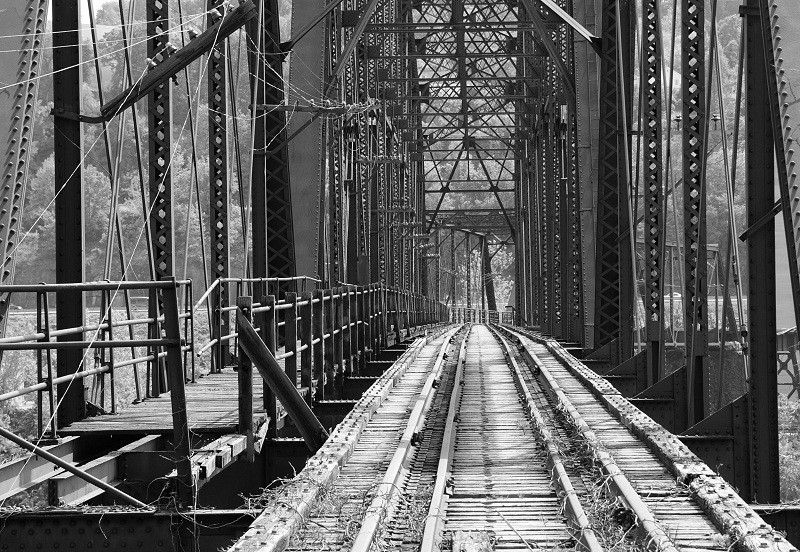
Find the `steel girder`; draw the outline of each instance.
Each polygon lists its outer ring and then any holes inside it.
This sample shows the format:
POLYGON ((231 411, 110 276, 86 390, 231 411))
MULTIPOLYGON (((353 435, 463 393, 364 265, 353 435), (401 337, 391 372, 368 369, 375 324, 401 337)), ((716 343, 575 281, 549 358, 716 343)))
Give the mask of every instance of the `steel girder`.
MULTIPOLYGON (((53 6, 53 78, 54 98, 54 165, 56 241, 55 245, 56 283, 82 282, 85 278, 83 133, 82 124, 75 119, 64 117, 62 113, 81 113, 81 87, 82 83, 79 8, 78 0, 62 0, 53 6)), ((59 403, 57 422, 60 427, 85 417, 84 387, 80 381, 59 384, 57 391, 59 403)), ((78 290, 58 294, 56 300, 56 322, 58 330, 84 326, 85 306, 83 293, 78 290)), ((84 349, 66 349, 57 354, 57 376, 73 375, 81 366, 84 356, 84 349)), ((58 338, 65 341, 82 339, 80 333, 58 338)))
MULTIPOLYGON (((299 275, 319 275, 325 277, 325 248, 326 192, 323 188, 327 142, 324 138, 322 119, 309 114, 313 121, 303 120, 300 115, 295 114, 286 121, 286 132, 293 137, 288 146, 288 166, 292 176, 291 211, 303 215, 292 218, 292 230, 295 249, 305 253, 295 258, 295 272, 299 275)), ((289 59, 289 80, 287 103, 314 101, 321 105, 325 96, 324 86, 326 59, 330 50, 330 22, 314 26, 301 40, 294 44, 289 59)), ((298 0, 293 4, 292 17, 292 31, 296 32, 310 22, 325 5, 322 0, 298 0)))
POLYGON ((641 64, 643 95, 643 179, 644 213, 643 243, 644 253, 644 301, 647 356, 647 385, 652 385, 663 376, 663 353, 662 349, 663 309, 664 226, 663 205, 662 83, 660 17, 657 0, 647 0, 643 7, 643 57, 641 64))
POLYGON ((596 270, 594 346, 598 348, 611 344, 615 339, 620 338, 618 349, 623 358, 630 356, 632 349, 632 323, 629 300, 632 306, 632 262, 628 224, 628 157, 626 150, 629 118, 624 116, 631 113, 631 86, 623 86, 630 78, 620 66, 620 61, 629 60, 631 52, 630 44, 629 7, 627 0, 602 0, 602 45, 600 75, 600 130, 596 230, 596 270))
MULTIPOLYGON (((154 255, 154 278, 159 279, 174 275, 174 242, 172 216, 173 190, 171 179, 171 154, 173 142, 171 116, 172 107, 170 90, 171 82, 168 78, 148 95, 149 190, 150 196, 149 213, 144 214, 150 218, 151 238, 154 255)), ((167 44, 169 41, 169 13, 168 0, 147 0, 146 5, 147 35, 147 56, 155 64, 165 61, 169 53, 167 44)))
POLYGON ((789 268, 796 326, 800 328, 800 188, 795 183, 797 177, 791 157, 794 140, 791 135, 791 128, 787 102, 789 85, 784 75, 780 30, 777 6, 773 0, 768 3, 760 3, 762 23, 762 36, 765 46, 765 54, 768 73, 767 77, 772 133, 775 138, 780 200, 789 259, 789 268))
MULTIPOLYGON (((749 395, 747 402, 749 437, 749 458, 741 458, 741 464, 749 460, 749 484, 742 489, 746 500, 764 502, 780 502, 778 447, 777 376, 776 319, 775 222, 771 220, 747 237, 748 263, 748 354, 750 362, 749 395)), ((746 149, 747 223, 752 226, 771 210, 775 200, 775 153, 783 148, 782 134, 775 135, 770 115, 770 103, 778 103, 778 96, 770 93, 770 71, 767 60, 773 46, 768 15, 760 9, 761 1, 748 0, 745 23, 746 59, 746 93, 745 116, 747 137, 746 149)))
MULTIPOLYGON (((12 93, 0 101, 0 113, 8 114, 8 118, 3 120, 2 129, 7 128, 8 142, 2 176, 2 188, 4 192, 0 198, 0 284, 12 283, 14 277, 19 229, 23 213, 26 179, 28 175, 28 162, 30 155, 30 142, 34 129, 39 67, 41 58, 42 39, 47 17, 48 2, 44 0, 14 0, 10 2, 6 13, 19 13, 21 18, 3 17, 0 21, 0 51, 0 70, 4 75, 16 75, 16 85, 12 93), (11 54, 18 49, 19 55, 11 54)), ((7 313, 11 299, 10 294, 0 294, 0 335, 4 334, 7 313)))
MULTIPOLYGON (((266 207, 266 247, 267 275, 271 277, 290 277, 306 273, 298 272, 295 244, 293 197, 288 159, 286 114, 278 110, 264 113, 264 146, 266 150, 258 160, 258 170, 263 172, 263 184, 259 174, 259 185, 263 185, 266 207)), ((261 51, 263 67, 263 92, 265 103, 278 105, 284 102, 283 60, 284 56, 280 48, 280 35, 279 6, 277 0, 264 0, 263 34, 261 51)), ((281 292, 293 291, 286 285, 281 292)))
POLYGON ((683 300, 686 323, 686 359, 689 399, 689 423, 693 424, 707 416, 709 399, 708 390, 709 383, 705 359, 707 343, 707 325, 706 184, 704 180, 703 165, 706 153, 705 73, 704 14, 704 0, 682 0, 682 67, 683 77, 683 185, 685 280, 685 290, 683 300))
MULTIPOLYGON (((229 213, 230 195, 228 140, 228 109, 227 80, 228 64, 227 45, 223 43, 210 50, 207 83, 208 87, 209 161, 209 195, 210 281, 229 277, 230 273, 229 213)), ((222 310, 230 304, 229 286, 221 283, 220 294, 212 294, 212 315, 215 321, 212 328, 219 328, 218 338, 231 333, 229 318, 222 310)), ((219 355, 212 355, 212 370, 219 370, 229 363, 229 347, 218 347, 219 355)), ((216 0, 209 0, 209 8, 214 8, 220 3, 216 0)))

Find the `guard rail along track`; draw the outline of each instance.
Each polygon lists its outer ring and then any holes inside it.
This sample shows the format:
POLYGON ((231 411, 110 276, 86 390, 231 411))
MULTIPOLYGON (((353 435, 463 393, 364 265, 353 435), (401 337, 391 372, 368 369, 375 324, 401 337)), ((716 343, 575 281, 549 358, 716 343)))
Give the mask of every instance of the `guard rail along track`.
POLYGON ((386 372, 364 396, 303 471, 280 488, 266 491, 262 498, 263 512, 230 551, 376 550, 453 551, 528 550, 789 551, 796 550, 753 511, 732 488, 674 437, 628 402, 612 386, 573 357, 554 340, 513 327, 466 325, 448 329, 443 335, 415 344, 415 352, 386 372))

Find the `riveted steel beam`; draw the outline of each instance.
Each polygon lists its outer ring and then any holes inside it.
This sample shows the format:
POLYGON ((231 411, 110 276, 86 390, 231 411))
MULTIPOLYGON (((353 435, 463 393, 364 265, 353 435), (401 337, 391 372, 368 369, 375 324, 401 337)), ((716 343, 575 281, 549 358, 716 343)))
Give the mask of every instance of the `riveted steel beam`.
POLYGON ((703 0, 682 0, 681 26, 682 32, 683 108, 683 171, 685 286, 683 305, 685 310, 686 346, 686 359, 689 400, 688 409, 689 423, 694 424, 709 415, 708 379, 706 355, 708 318, 707 305, 706 183, 703 179, 703 165, 706 152, 705 138, 706 112, 705 102, 706 90, 704 29, 705 13, 703 0))
MULTIPOLYGON (((66 112, 79 113, 81 109, 82 58, 79 36, 79 0, 62 0, 53 4, 53 68, 54 110, 58 110, 54 116, 54 143, 55 223, 56 283, 82 282, 85 278, 84 208, 83 129, 79 121, 56 114, 66 112)), ((86 416, 83 384, 69 382, 58 385, 58 425, 63 426, 86 416)), ((56 323, 58 329, 84 326, 85 310, 84 297, 82 291, 66 291, 56 295, 56 323)), ((84 353, 82 349, 60 350, 57 359, 57 376, 65 376, 75 373, 83 363, 84 353)), ((61 340, 80 340, 84 336, 77 334, 58 338, 61 340)))

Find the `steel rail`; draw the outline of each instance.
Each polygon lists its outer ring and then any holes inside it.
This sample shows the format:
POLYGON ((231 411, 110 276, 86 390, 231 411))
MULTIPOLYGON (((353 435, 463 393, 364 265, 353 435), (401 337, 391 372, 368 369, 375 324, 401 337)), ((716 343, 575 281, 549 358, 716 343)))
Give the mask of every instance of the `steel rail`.
POLYGON ((435 382, 439 380, 446 358, 446 351, 452 339, 448 339, 440 350, 434 365, 419 394, 396 450, 389 464, 382 480, 375 492, 375 496, 367 509, 359 531, 353 542, 351 552, 369 552, 377 535, 379 529, 391 506, 392 501, 400 487, 400 483, 407 470, 408 461, 414 451, 417 436, 425 424, 426 418, 435 394, 433 391, 435 382))
POLYGON ((444 520, 443 515, 447 505, 447 482, 450 478, 455 447, 456 425, 456 416, 463 389, 462 381, 466 356, 466 346, 471 328, 469 328, 460 348, 452 394, 450 399, 439 461, 437 468, 435 483, 419 549, 422 552, 435 550, 441 533, 444 520))
POLYGON ((609 489, 635 517, 639 526, 645 535, 645 542, 660 552, 675 552, 679 550, 666 532, 656 520, 654 514, 617 465, 613 457, 603 449, 602 444, 544 363, 521 338, 524 334, 502 327, 502 331, 513 337, 530 364, 538 368, 548 392, 568 418, 591 452, 597 466, 606 477, 606 483, 609 489))
POLYGON ((561 453, 534 400, 529 387, 524 380, 522 373, 509 344, 498 331, 490 326, 489 328, 503 348, 508 359, 513 376, 521 393, 533 427, 545 445, 548 455, 547 459, 552 481, 561 492, 562 505, 571 521, 580 535, 577 543, 581 549, 591 552, 602 552, 602 548, 565 469, 561 453))

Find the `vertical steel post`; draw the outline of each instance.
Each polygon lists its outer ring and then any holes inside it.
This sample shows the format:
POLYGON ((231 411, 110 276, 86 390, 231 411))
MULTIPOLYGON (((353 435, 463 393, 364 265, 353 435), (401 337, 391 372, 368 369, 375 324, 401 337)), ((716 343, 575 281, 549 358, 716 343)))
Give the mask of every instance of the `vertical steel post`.
MULTIPOLYGON (((54 142, 55 219, 56 283, 82 282, 84 278, 84 221, 83 134, 81 123, 61 114, 81 112, 82 63, 80 32, 79 0, 53 0, 53 38, 54 142)), ((86 416, 83 379, 58 385, 58 425, 62 427, 86 416)), ((56 293, 56 324, 58 329, 84 326, 85 311, 84 296, 79 290, 56 293)), ((84 349, 64 349, 57 356, 57 375, 61 377, 75 373, 83 362, 84 349)), ((82 340, 82 334, 58 337, 58 341, 82 340)))
MULTIPOLYGON (((286 143, 286 113, 280 110, 260 111, 255 121, 256 127, 254 161, 252 180, 252 218, 253 275, 259 277, 291 277, 296 275, 292 200, 289 178, 288 147, 286 143)), ((260 52, 250 51, 251 76, 256 82, 256 105, 281 104, 284 100, 283 66, 284 54, 280 50, 280 26, 277 0, 259 0, 264 21, 250 25, 248 29, 251 45, 260 44, 260 52)), ((292 289, 292 282, 281 284, 277 299, 282 299, 285 292, 292 289)))
MULTIPOLYGON (((229 226, 229 195, 227 127, 227 109, 228 101, 226 91, 227 60, 225 43, 221 43, 214 47, 209 54, 208 81, 209 162, 210 208, 209 224, 210 238, 210 281, 228 277, 230 261, 229 226)), ((217 338, 231 333, 228 313, 221 310, 230 304, 229 284, 220 282, 218 292, 212 294, 211 312, 217 322, 214 326, 218 331, 217 338)), ((212 354, 212 371, 218 371, 230 362, 230 349, 219 342, 212 351, 217 354, 212 354)), ((219 0, 209 0, 209 7, 217 7, 219 0)))
POLYGON ((305 304, 299 307, 300 325, 300 345, 303 349, 300 355, 300 385, 307 390, 305 398, 310 407, 313 403, 313 350, 312 346, 313 334, 313 317, 312 292, 306 291, 300 294, 300 302, 305 304))
MULTIPOLYGON (((268 349, 275 356, 277 348, 277 314, 275 310, 275 297, 272 295, 264 295, 261 302, 263 307, 267 307, 269 310, 264 311, 260 322, 262 338, 268 349)), ((263 403, 269 420, 269 424, 267 432, 267 438, 277 437, 277 407, 275 395, 268 386, 263 386, 263 403)))
POLYGON ((643 43, 644 53, 641 65, 641 81, 643 88, 642 140, 643 144, 644 244, 644 270, 645 288, 644 297, 647 367, 647 384, 649 388, 663 376, 663 353, 662 349, 663 323, 663 224, 662 100, 661 65, 661 42, 658 0, 646 0, 643 9, 643 43))
POLYGON ((173 423, 173 433, 174 461, 176 465, 177 475, 176 481, 177 485, 176 494, 178 508, 186 508, 194 505, 194 486, 191 468, 191 447, 186 396, 185 391, 185 376, 182 360, 180 326, 178 298, 178 286, 173 276, 162 280, 169 280, 175 286, 164 290, 162 294, 164 307, 164 334, 172 343, 166 346, 166 360, 167 374, 170 390, 170 399, 173 423))
POLYGON ((465 287, 466 299, 465 303, 468 310, 472 307, 472 277, 471 262, 472 254, 471 236, 468 232, 465 237, 465 262, 466 268, 465 287))
MULTIPOLYGON (((752 495, 744 499, 764 503, 780 502, 777 394, 775 222, 770 216, 767 222, 747 238, 748 256, 748 322, 750 374, 748 403, 750 446, 750 477, 752 495)), ((760 8, 761 0, 748 0, 745 9, 746 96, 745 113, 747 139, 746 145, 747 219, 749 227, 761 220, 773 207, 775 199, 775 168, 774 155, 775 147, 784 147, 780 136, 776 142, 770 122, 770 102, 777 102, 778 98, 769 94, 764 35, 765 22, 760 8)))
POLYGON ((297 387, 297 294, 293 292, 287 292, 285 301, 291 307, 285 311, 284 330, 284 348, 285 352, 288 356, 284 359, 284 370, 287 376, 294 386, 297 387))
POLYGON ((599 348, 618 339, 618 352, 623 360, 632 354, 633 312, 634 288, 628 212, 629 156, 626 150, 632 109, 632 84, 631 3, 625 0, 604 0, 602 11, 602 51, 601 55, 599 180, 597 204, 597 239, 595 305, 595 347, 599 348))
POLYGON ((482 241, 483 277, 483 289, 484 287, 486 297, 488 310, 493 311, 498 311, 495 294, 494 278, 491 266, 491 259, 488 241, 485 236, 482 241))
MULTIPOLYGON (((246 455, 249 462, 254 461, 254 436, 253 413, 253 366, 251 361, 240 344, 238 352, 238 369, 237 373, 238 391, 238 433, 246 436, 247 444, 246 455)), ((237 300, 237 307, 243 314, 248 321, 252 321, 252 296, 240 296, 237 300)))
POLYGON ((690 426, 709 415, 708 375, 705 360, 707 341, 707 293, 706 214, 706 184, 703 179, 702 166, 706 155, 705 134, 705 91, 704 0, 682 0, 682 13, 683 133, 683 163, 685 280, 684 305, 686 320, 686 345, 685 354, 687 370, 688 410, 688 418, 690 426))
POLYGON ((450 232, 450 276, 448 292, 449 298, 448 302, 451 306, 455 306, 456 282, 456 253, 455 230, 451 229, 450 232))
MULTIPOLYGON (((148 94, 149 189, 149 213, 154 260, 155 277, 159 279, 174 275, 174 263, 172 211, 173 193, 171 178, 171 149, 173 145, 171 117, 172 107, 170 89, 172 81, 167 79, 148 94)), ((163 62, 168 58, 169 26, 168 0, 146 0, 147 36, 147 57, 156 65, 163 62)))
POLYGON ((313 301, 315 301, 312 307, 313 329, 313 336, 312 341, 317 338, 318 342, 312 346, 313 350, 313 364, 312 379, 316 381, 316 388, 312 389, 313 395, 313 399, 317 401, 323 400, 325 395, 324 380, 324 361, 325 339, 324 335, 325 331, 324 320, 324 292, 319 289, 313 292, 313 301))

